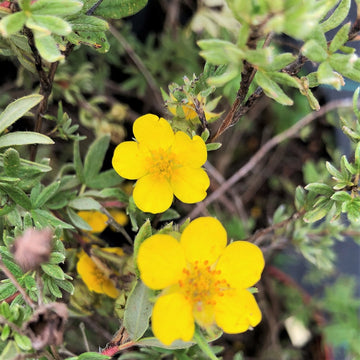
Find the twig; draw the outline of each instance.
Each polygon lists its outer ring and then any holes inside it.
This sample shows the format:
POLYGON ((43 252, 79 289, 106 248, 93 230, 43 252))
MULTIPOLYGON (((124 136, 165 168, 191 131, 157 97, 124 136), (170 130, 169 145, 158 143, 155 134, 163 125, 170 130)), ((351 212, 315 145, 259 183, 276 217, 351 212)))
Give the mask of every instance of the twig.
POLYGON ((130 58, 143 75, 149 87, 154 98, 157 110, 162 114, 164 114, 164 108, 160 104, 164 103, 158 86, 155 80, 152 75, 146 67, 139 56, 137 55, 131 46, 122 35, 119 31, 111 25, 109 25, 109 29, 111 33, 116 39, 123 47, 127 53, 130 58))
POLYGON ((2 260, 1 254, 0 256, 0 270, 2 270, 7 277, 13 284, 17 289, 23 297, 25 301, 31 308, 35 309, 36 305, 28 295, 22 287, 15 277, 5 265, 2 260))
POLYGON ((250 159, 248 162, 237 171, 216 190, 203 201, 194 208, 187 217, 193 218, 197 216, 203 209, 214 201, 220 196, 227 191, 236 183, 243 178, 264 158, 266 154, 276 146, 288 139, 299 136, 300 130, 308 125, 317 118, 322 116, 328 112, 337 108, 346 107, 352 107, 352 99, 343 99, 341 100, 335 100, 330 102, 324 106, 317 112, 313 112, 307 115, 291 127, 267 141, 250 159))

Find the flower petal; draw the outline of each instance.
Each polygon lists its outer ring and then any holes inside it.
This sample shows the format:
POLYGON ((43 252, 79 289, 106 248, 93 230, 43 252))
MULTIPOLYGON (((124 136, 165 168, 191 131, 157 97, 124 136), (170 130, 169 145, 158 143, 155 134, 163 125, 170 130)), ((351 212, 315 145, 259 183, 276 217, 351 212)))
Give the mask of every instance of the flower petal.
POLYGON ((144 212, 156 213, 160 213, 165 211, 171 206, 173 199, 173 191, 168 181, 164 178, 153 174, 149 174, 141 178, 137 181, 134 189, 133 194, 134 201, 138 208, 144 212))
POLYGON ((162 148, 163 149, 167 149, 173 144, 174 140, 174 133, 172 129, 170 124, 163 118, 159 118, 155 115, 151 114, 147 114, 140 117, 134 122, 133 127, 133 132, 135 137, 139 143, 146 146, 150 150, 162 148))
POLYGON ((169 235, 161 234, 155 234, 147 239, 140 245, 137 260, 138 267, 140 271, 141 278, 145 285, 152 289, 163 289, 178 282, 182 275, 182 271, 186 266, 185 256, 182 248, 180 244, 176 239, 169 235))
POLYGON ((177 160, 184 165, 187 165, 195 168, 200 167, 206 162, 207 158, 207 151, 205 143, 202 138, 196 135, 192 139, 185 133, 181 131, 175 132, 175 138, 174 143, 172 147, 172 151, 176 156, 177 160))
POLYGON ((107 226, 108 217, 104 214, 99 211, 93 210, 83 210, 85 211, 80 211, 76 214, 79 216, 90 225, 91 229, 92 229, 91 232, 96 233, 101 233, 107 226))
POLYGON ((227 239, 226 231, 222 225, 217 219, 210 217, 202 217, 194 220, 186 227, 181 236, 180 242, 185 252, 185 256, 188 261, 193 263, 197 261, 201 262, 208 261, 210 265, 216 261, 221 254, 226 245, 227 239))
POLYGON ((119 144, 115 149, 114 154, 112 160, 112 165, 116 172, 121 176, 127 179, 138 179, 146 174, 147 164, 145 152, 141 148, 137 142, 133 141, 126 141, 119 144))
POLYGON ((250 326, 253 327, 257 325, 261 320, 262 316, 259 308, 253 295, 249 291, 241 289, 235 289, 224 292, 223 296, 217 298, 215 308, 215 320, 218 326, 223 329, 224 332, 233 334, 243 332, 249 329, 250 326))
POLYGON ((210 184, 209 178, 207 174, 204 169, 198 168, 193 168, 185 166, 174 170, 170 181, 173 191, 176 197, 180 200, 185 203, 195 203, 201 201, 206 197, 207 193, 206 191, 210 184))
POLYGON ((263 255, 260 249, 255 245, 249 242, 243 241, 235 241, 226 247, 226 248, 219 259, 215 269, 221 271, 221 274, 232 287, 237 288, 247 288, 255 284, 260 279, 265 263, 263 255))
POLYGON ((195 329, 194 318, 193 318, 191 305, 182 294, 176 292, 165 295, 159 297, 154 306, 152 316, 152 329, 155 336, 165 345, 169 346, 175 340, 180 339, 184 341, 190 341, 193 337, 195 329))

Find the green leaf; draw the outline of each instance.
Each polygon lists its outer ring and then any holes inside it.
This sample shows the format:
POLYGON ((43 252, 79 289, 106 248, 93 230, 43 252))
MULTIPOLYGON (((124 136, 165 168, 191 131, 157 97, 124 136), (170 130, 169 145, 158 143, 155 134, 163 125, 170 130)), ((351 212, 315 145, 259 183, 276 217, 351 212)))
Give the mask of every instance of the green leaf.
POLYGON ((344 81, 341 75, 333 71, 333 70, 329 62, 325 61, 320 64, 318 68, 317 74, 318 76, 318 80, 320 84, 327 84, 333 86, 336 90, 340 90, 342 86, 343 84, 344 86, 344 81))
POLYGON ((70 208, 67 208, 66 211, 71 221, 76 227, 86 231, 91 231, 92 229, 90 225, 78 215, 77 214, 75 211, 70 208))
POLYGON ((5 109, 0 116, 0 133, 1 133, 15 122, 25 114, 33 107, 39 103, 43 99, 42 95, 35 94, 20 98, 8 105, 5 109))
POLYGON ((99 52, 101 53, 105 53, 109 50, 110 46, 110 45, 107 39, 105 32, 96 32, 86 31, 88 32, 82 31, 78 31, 80 32, 73 32, 69 34, 66 38, 68 41, 76 45, 82 44, 93 47, 95 49, 99 52))
POLYGON ((75 14, 81 10, 83 6, 83 2, 76 0, 38 0, 30 5, 30 9, 31 13, 37 15, 44 15, 65 16, 75 14))
POLYGON ((317 206, 313 209, 307 212, 304 216, 304 221, 309 223, 313 223, 325 217, 329 212, 333 205, 333 201, 327 198, 323 197, 317 204, 317 206))
POLYGON ((180 218, 180 214, 175 210, 170 208, 171 209, 166 210, 161 216, 160 221, 167 221, 180 218))
POLYGON ((12 283, 8 282, 9 283, 4 283, 0 284, 0 301, 2 301, 8 298, 17 292, 17 290, 15 286, 12 283))
POLYGON ((210 143, 206 144, 206 149, 209 153, 209 151, 214 151, 219 149, 222 145, 222 143, 217 143, 217 142, 215 143, 210 143))
POLYGON ((15 342, 16 341, 8 341, 0 356, 0 360, 15 360, 19 358, 19 356, 18 356, 21 351, 20 350, 17 346, 15 342))
POLYGON ((98 7, 95 11, 94 15, 103 16, 101 17, 112 19, 119 19, 130 16, 138 12, 147 5, 147 0, 104 0, 98 7))
POLYGON ((331 41, 329 47, 329 51, 332 53, 336 52, 338 50, 347 42, 349 32, 351 24, 350 22, 341 27, 341 29, 336 33, 334 37, 331 41))
POLYGON ((271 62, 265 67, 266 71, 278 71, 284 68, 291 63, 296 60, 296 57, 290 53, 282 53, 271 58, 271 62))
POLYGON ((73 229, 75 228, 71 225, 59 219, 53 215, 48 211, 40 209, 35 209, 31 211, 32 216, 35 222, 38 222, 42 227, 46 227, 50 225, 54 227, 59 227, 65 229, 73 229))
POLYGON ((46 35, 50 35, 52 33, 62 36, 68 35, 71 31, 71 26, 64 20, 58 17, 49 15, 34 15, 28 19, 25 25, 31 29, 39 31, 45 33, 46 35))
POLYGON ((331 196, 331 199, 341 203, 351 201, 352 199, 351 195, 344 191, 339 191, 337 192, 331 196))
MULTIPOLYGON (((23 159, 20 158, 20 165, 25 167, 25 166, 31 169, 35 170, 40 173, 44 172, 48 172, 52 170, 52 168, 51 167, 44 164, 32 162, 27 160, 23 159)), ((0 154, 0 166, 4 166, 7 160, 5 159, 5 155, 9 149, 3 154, 0 154)))
POLYGON ((88 180, 86 183, 90 188, 97 189, 103 189, 108 187, 112 187, 121 184, 124 180, 124 179, 118 175, 114 169, 110 169, 100 173, 92 178, 88 178, 88 180))
POLYGON ((25 351, 32 349, 32 344, 30 338, 25 335, 22 335, 16 332, 14 334, 14 339, 19 348, 25 351))
POLYGON ((297 77, 294 77, 286 73, 282 72, 269 72, 267 73, 270 78, 277 83, 280 84, 300 89, 300 83, 297 77))
POLYGON ((72 295, 73 294, 75 289, 73 285, 70 281, 66 280, 62 280, 54 279, 55 283, 61 288, 67 292, 72 295))
POLYGON ((125 309, 124 318, 124 325, 132 340, 137 340, 142 337, 149 325, 149 319, 151 315, 153 305, 152 304, 149 299, 151 292, 139 279, 131 292, 127 300, 125 309))
POLYGON ((39 208, 43 206, 48 200, 56 194, 58 190, 60 185, 60 181, 55 181, 55 182, 49 185, 43 189, 39 195, 34 199, 33 204, 33 208, 39 208))
POLYGON ((52 278, 60 280, 65 280, 65 277, 64 272, 61 268, 60 266, 52 264, 41 264, 41 267, 44 272, 52 278))
POLYGON ((109 359, 112 357, 104 355, 103 355, 96 352, 87 352, 83 353, 76 358, 76 360, 100 360, 109 359))
POLYGON ((76 174, 82 184, 85 182, 83 165, 82 162, 80 152, 79 141, 77 138, 74 142, 74 151, 73 160, 76 174))
POLYGON ((0 33, 3 37, 7 37, 13 34, 18 32, 23 28, 26 18, 25 13, 21 11, 7 16, 1 19, 0 24, 0 33))
POLYGON ((37 48, 42 58, 43 58, 49 62, 55 62, 64 59, 64 55, 62 55, 57 45, 56 41, 54 39, 51 35, 44 36, 44 34, 43 33, 36 30, 34 30, 34 35, 36 48, 37 48))
POLYGON ((18 188, 18 187, 5 183, 0 183, 0 190, 4 191, 13 201, 22 207, 27 210, 31 210, 31 202, 29 198, 22 189, 18 188))
POLYGON ((101 204, 97 201, 92 198, 88 197, 79 197, 69 202, 68 206, 77 210, 100 210, 101 208, 101 204))
POLYGON ((55 264, 64 263, 66 256, 60 252, 53 251, 50 256, 49 263, 51 264, 55 264))
POLYGON ((296 209, 299 211, 302 210, 305 204, 306 197, 305 197, 306 195, 303 187, 299 186, 297 186, 295 193, 295 198, 294 200, 296 209))
POLYGON ((102 167, 108 147, 109 147, 110 137, 109 135, 106 135, 100 138, 99 138, 92 143, 89 148, 85 158, 84 165, 84 175, 86 184, 92 181, 92 179, 98 175, 102 167))
POLYGON ((327 160, 326 165, 326 167, 329 173, 332 175, 335 180, 342 180, 342 181, 346 180, 346 176, 345 176, 339 171, 329 162, 327 160))
POLYGON ((122 190, 118 188, 108 188, 100 191, 99 195, 102 197, 109 198, 115 198, 120 201, 123 202, 127 203, 129 200, 129 196, 122 190))
POLYGON ((277 83, 270 79, 270 77, 266 74, 258 70, 255 76, 255 79, 258 85, 262 87, 266 95, 279 103, 283 105, 288 105, 288 106, 293 104, 293 102, 283 91, 279 86, 277 83))
POLYGON ((324 61, 327 59, 328 55, 326 51, 318 42, 313 39, 311 39, 305 43, 302 48, 302 53, 311 60, 315 62, 319 62, 319 63, 324 61))
POLYGON ((2 330, 0 340, 4 342, 7 340, 9 336, 11 331, 9 330, 11 330, 8 324, 4 324, 2 330))
POLYGON ((19 266, 11 260, 7 258, 3 258, 2 260, 4 264, 7 268, 16 278, 21 278, 19 277, 23 276, 23 272, 19 266))
POLYGON ((151 223, 149 219, 141 226, 135 238, 134 243, 134 254, 135 272, 138 277, 140 276, 140 273, 137 267, 137 257, 140 245, 144 241, 152 235, 152 232, 151 223))
POLYGON ((325 32, 326 32, 337 27, 338 26, 342 23, 348 14, 350 9, 351 4, 351 0, 342 0, 338 6, 332 14, 323 22, 320 25, 324 33, 325 32))
POLYGON ((80 32, 78 31, 89 32, 102 32, 107 31, 109 27, 108 23, 104 20, 93 16, 88 16, 84 14, 79 14, 79 15, 70 19, 68 19, 68 21, 71 25, 73 31, 80 32))
POLYGON ((352 200, 347 202, 343 204, 343 211, 347 213, 347 216, 350 221, 354 223, 359 223, 360 221, 360 198, 353 198, 352 200))
POLYGON ((9 147, 18 145, 39 144, 54 144, 54 141, 47 136, 39 133, 27 131, 15 131, 17 132, 8 133, 0 137, 0 147, 9 147))
POLYGON ((201 40, 197 42, 198 46, 203 50, 199 53, 206 61, 212 64, 217 65, 233 63, 240 63, 244 57, 244 52, 241 50, 234 44, 228 41, 217 39, 207 39, 205 40, 201 40))

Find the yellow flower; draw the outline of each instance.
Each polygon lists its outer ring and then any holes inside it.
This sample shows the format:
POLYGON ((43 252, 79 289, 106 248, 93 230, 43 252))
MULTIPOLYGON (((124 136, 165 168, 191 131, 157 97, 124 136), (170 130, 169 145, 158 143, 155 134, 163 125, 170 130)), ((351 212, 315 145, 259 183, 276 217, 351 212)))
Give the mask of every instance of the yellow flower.
POLYGON ((214 218, 204 217, 193 220, 184 230, 179 241, 170 235, 162 234, 156 234, 147 239, 140 245, 137 262, 141 278, 145 285, 154 290, 163 290, 154 305, 152 316, 152 327, 154 335, 165 345, 170 345, 174 340, 179 339, 190 341, 194 334, 195 322, 206 329, 215 324, 227 333, 241 333, 257 325, 261 320, 261 313, 254 297, 248 288, 254 285, 260 278, 265 263, 261 250, 254 244, 244 241, 236 241, 227 246, 227 234, 220 222, 214 218))
POLYGON ((168 209, 171 205, 174 195, 184 203, 196 203, 206 198, 206 191, 210 183, 207 174, 201 167, 207 159, 207 152, 205 143, 199 136, 195 136, 191 139, 187 134, 181 131, 174 133, 169 123, 164 119, 152 114, 147 114, 134 121, 133 130, 136 141, 127 141, 119 144, 115 149, 112 161, 113 167, 119 175, 125 178, 137 181, 133 193, 134 202, 143 212, 159 213, 168 209))
MULTIPOLYGON (((198 115, 195 109, 195 105, 191 98, 187 99, 186 103, 179 102, 174 96, 173 94, 169 94, 173 104, 170 101, 168 104, 168 110, 175 116, 179 116, 177 109, 180 105, 181 110, 180 114, 183 113, 183 118, 190 121, 197 119, 198 115)), ((212 112, 206 110, 206 104, 205 106, 206 99, 199 94, 196 99, 199 101, 200 107, 204 110, 204 114, 207 121, 209 121, 214 118, 216 118, 221 114, 212 112)))
MULTIPOLYGON (((96 258, 89 257, 83 250, 79 256, 79 260, 77 264, 77 271, 86 285, 90 291, 93 291, 97 293, 102 293, 107 295, 112 298, 117 298, 119 295, 119 291, 116 287, 114 283, 109 277, 110 273, 101 262, 101 261, 96 258)), ((102 250, 110 253, 114 253, 122 257, 125 254, 121 248, 103 248, 102 250)))
MULTIPOLYGON (((92 229, 90 232, 95 233, 100 233, 106 229, 107 225, 108 217, 104 214, 99 211, 93 210, 88 210, 84 211, 79 211, 77 214, 90 225, 92 229)), ((128 218, 126 214, 122 211, 115 209, 110 209, 109 212, 115 220, 117 222, 121 225, 124 226, 128 223, 128 218)))
POLYGON ((88 210, 84 211, 79 211, 77 214, 85 221, 89 224, 92 229, 91 232, 94 233, 100 233, 107 227, 107 223, 106 223, 108 219, 106 215, 98 211, 94 210, 88 210))

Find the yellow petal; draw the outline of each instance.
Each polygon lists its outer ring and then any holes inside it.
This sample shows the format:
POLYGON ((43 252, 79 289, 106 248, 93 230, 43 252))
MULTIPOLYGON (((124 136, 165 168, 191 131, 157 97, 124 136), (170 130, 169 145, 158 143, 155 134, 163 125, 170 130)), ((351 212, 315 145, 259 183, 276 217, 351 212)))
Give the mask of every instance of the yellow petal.
POLYGON ((129 220, 128 216, 124 213, 126 212, 116 209, 110 209, 109 212, 113 218, 114 218, 116 222, 123 226, 126 226, 129 220))
POLYGON ((218 326, 223 329, 224 332, 234 334, 243 332, 249 329, 250 326, 253 327, 257 325, 261 320, 262 316, 259 308, 253 295, 249 291, 241 289, 237 289, 224 292, 224 296, 217 298, 215 308, 215 320, 218 326))
POLYGON ((106 252, 115 254, 119 256, 124 256, 125 254, 122 248, 116 247, 110 247, 106 248, 102 248, 101 250, 106 252))
POLYGON ((203 304, 195 304, 193 310, 194 317, 197 324, 201 326, 203 328, 207 328, 213 325, 215 321, 215 309, 213 304, 205 304, 201 303, 203 304))
POLYGON ((119 292, 112 281, 108 278, 88 255, 84 251, 80 255, 79 260, 77 264, 77 271, 80 276, 90 291, 93 291, 97 293, 102 293, 107 295, 115 299, 119 294, 119 292))
POLYGON ((171 206, 173 199, 173 191, 168 181, 162 177, 153 174, 149 174, 141 178, 137 181, 134 189, 133 194, 134 201, 137 207, 144 212, 156 213, 160 213, 165 211, 171 206))
POLYGON ((171 186, 176 197, 180 200, 185 203, 195 203, 201 201, 206 197, 207 193, 206 191, 210 184, 209 178, 206 172, 201 168, 193 168, 185 166, 174 170, 172 175, 170 181, 171 186))
POLYGON ((119 144, 115 149, 114 154, 112 160, 112 165, 116 172, 121 176, 127 179, 131 179, 132 180, 137 179, 145 175, 147 167, 146 154, 141 148, 139 144, 134 141, 126 141, 119 144))
POLYGON ((190 303, 185 298, 181 293, 172 293, 171 294, 160 296, 157 300, 154 306, 152 316, 152 329, 155 336, 165 345, 169 346, 174 341, 178 339, 185 341, 190 341, 193 337, 195 326, 190 303))
POLYGON ((169 235, 161 234, 157 234, 148 238, 140 245, 137 260, 138 267, 140 271, 142 281, 150 288, 157 290, 158 289, 163 289, 178 282, 182 275, 182 271, 186 266, 185 256, 182 248, 180 244, 176 239, 169 235))
POLYGON ((151 114, 147 114, 140 117, 134 122, 133 128, 133 132, 135 137, 139 143, 146 146, 150 150, 162 148, 163 149, 167 149, 173 144, 174 140, 174 133, 169 123, 163 118, 159 118, 155 115, 151 114))
POLYGON ((260 278, 265 264, 263 255, 260 249, 255 245, 249 242, 243 241, 235 241, 226 247, 217 264, 216 269, 217 270, 221 271, 221 276, 229 283, 231 287, 238 288, 247 288, 254 285, 260 278))
POLYGON ((196 135, 192 139, 185 133, 181 131, 175 132, 175 139, 174 143, 172 147, 172 153, 176 154, 176 158, 181 164, 190 166, 195 168, 200 167, 206 162, 207 158, 207 151, 205 143, 202 138, 196 135))
POLYGON ((186 227, 181 236, 180 242, 183 247, 185 252, 185 256, 188 261, 193 263, 197 261, 201 262, 208 261, 210 265, 216 261, 226 246, 227 240, 227 235, 225 230, 221 223, 217 219, 210 217, 202 217, 194 220, 186 227))
POLYGON ((104 214, 98 211, 92 210, 88 210, 90 211, 79 211, 77 214, 85 221, 89 224, 92 229, 91 232, 96 233, 100 233, 107 227, 107 223, 108 217, 104 214))

